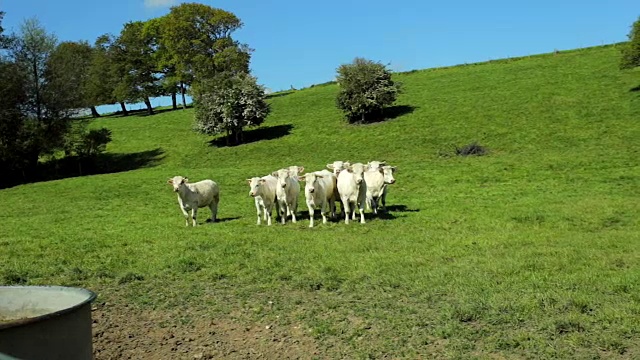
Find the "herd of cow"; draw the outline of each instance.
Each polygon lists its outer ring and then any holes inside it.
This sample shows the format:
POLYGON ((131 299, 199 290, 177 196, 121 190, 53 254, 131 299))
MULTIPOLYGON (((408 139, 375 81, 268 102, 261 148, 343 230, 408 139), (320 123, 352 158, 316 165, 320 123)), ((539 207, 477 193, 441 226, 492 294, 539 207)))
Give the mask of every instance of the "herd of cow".
MULTIPOLYGON (((247 179, 250 189, 249 193, 254 199, 257 212, 257 224, 261 225, 261 216, 270 226, 272 221, 271 212, 275 206, 280 220, 284 225, 289 216, 295 224, 300 188, 300 182, 304 182, 305 201, 309 211, 310 227, 314 227, 314 211, 319 207, 324 224, 329 216, 336 219, 336 202, 341 202, 341 210, 347 225, 350 219, 356 220, 356 208, 359 212, 361 223, 365 223, 364 208, 371 209, 376 215, 380 204, 384 212, 388 185, 395 183, 393 175, 397 168, 382 161, 371 161, 366 164, 336 161, 326 165, 328 169, 302 174, 304 166, 292 166, 274 171, 269 175, 247 179)), ((216 221, 220 192, 218 184, 210 179, 189 183, 186 177, 176 176, 168 180, 177 194, 179 206, 185 216, 186 226, 189 226, 189 211, 191 211, 192 226, 198 225, 196 220, 198 208, 209 207, 211 211, 211 222, 216 221)))

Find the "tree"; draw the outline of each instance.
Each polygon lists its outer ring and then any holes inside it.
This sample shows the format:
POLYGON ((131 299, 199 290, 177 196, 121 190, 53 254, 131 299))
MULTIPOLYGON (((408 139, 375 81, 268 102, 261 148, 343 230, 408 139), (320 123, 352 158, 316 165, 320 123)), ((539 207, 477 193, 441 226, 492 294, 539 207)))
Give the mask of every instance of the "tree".
POLYGON ((119 80, 114 64, 112 50, 111 46, 114 40, 110 34, 105 34, 98 37, 95 42, 93 49, 91 62, 88 71, 88 76, 84 91, 87 97, 88 102, 95 106, 105 104, 119 103, 122 110, 123 116, 127 116, 128 112, 124 103, 125 99, 115 97, 115 88, 119 80))
POLYGON ((111 46, 114 70, 118 76, 119 80, 115 87, 114 92, 115 97, 119 98, 123 98, 129 101, 138 101, 142 100, 146 104, 149 114, 153 114, 153 109, 150 102, 150 97, 154 97, 161 94, 160 80, 156 75, 156 65, 154 59, 154 38, 143 31, 144 25, 142 21, 126 23, 119 36, 111 46))
POLYGON ((184 3, 177 6, 172 7, 169 14, 159 19, 160 25, 160 39, 162 46, 166 48, 165 63, 173 67, 180 87, 184 106, 185 106, 185 90, 187 86, 191 86, 193 82, 212 78, 225 71, 238 72, 249 72, 250 48, 233 40, 231 34, 241 28, 243 24, 233 13, 201 4, 193 3, 184 3))
POLYGON ((227 145, 231 139, 236 144, 242 143, 243 138, 242 131, 245 126, 257 126, 263 123, 270 112, 270 107, 266 100, 265 90, 263 86, 257 84, 256 78, 247 73, 239 73, 232 76, 221 76, 208 81, 200 85, 194 98, 195 102, 195 129, 199 132, 210 135, 226 133, 227 137, 227 145))
POLYGON ((383 64, 360 58, 356 58, 351 64, 343 64, 337 70, 337 80, 340 86, 340 90, 336 100, 337 107, 345 113, 347 119, 350 123, 357 122, 365 122, 374 118, 382 118, 384 115, 383 111, 384 107, 393 104, 400 90, 400 84, 396 84, 391 78, 391 73, 383 64))
POLYGON ((15 62, 19 64, 25 69, 28 76, 28 81, 27 85, 30 98, 29 100, 30 110, 39 121, 43 116, 43 96, 45 81, 44 76, 47 60, 55 48, 57 40, 55 36, 47 33, 36 18, 32 18, 24 21, 20 28, 20 32, 14 42, 12 51, 15 62))
POLYGON ((629 34, 628 33, 629 41, 622 49, 622 55, 620 67, 623 69, 628 69, 640 66, 640 16, 637 21, 635 21, 629 34))
POLYGON ((51 72, 48 69, 49 58, 56 46, 56 39, 54 35, 48 34, 36 19, 29 19, 22 24, 20 31, 12 42, 10 54, 20 72, 25 76, 25 83, 26 102, 20 106, 25 120, 25 130, 28 135, 28 145, 22 148, 27 152, 23 153, 24 166, 29 170, 33 170, 37 165, 40 156, 52 153, 63 146, 65 138, 71 127, 71 116, 76 113, 60 95, 69 93, 70 84, 53 83, 48 76, 51 72))
POLYGON ((100 117, 95 107, 96 103, 92 102, 87 93, 90 68, 93 54, 93 48, 85 41, 80 42, 63 42, 59 44, 51 54, 47 62, 47 73, 45 77, 47 78, 50 86, 59 90, 56 95, 58 101, 64 102, 65 106, 69 108, 90 108, 93 117, 100 117))

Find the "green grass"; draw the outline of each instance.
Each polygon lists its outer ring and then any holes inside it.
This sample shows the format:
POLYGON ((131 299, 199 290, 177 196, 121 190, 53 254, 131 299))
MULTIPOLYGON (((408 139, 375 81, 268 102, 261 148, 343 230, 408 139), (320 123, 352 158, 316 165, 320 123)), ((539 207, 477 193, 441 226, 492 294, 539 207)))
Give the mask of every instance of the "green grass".
MULTIPOLYGON (((159 309, 180 308, 284 327, 300 323, 318 342, 326 357, 367 358, 373 357, 538 358, 640 358, 640 162, 640 91, 629 91, 640 84, 639 72, 618 70, 619 49, 613 45, 503 61, 394 75, 406 88, 396 105, 414 107, 413 111, 386 122, 361 126, 346 125, 334 104, 338 85, 319 86, 271 97, 272 113, 259 133, 271 138, 235 147, 210 147, 210 138, 191 131, 193 110, 166 112, 149 117, 105 118, 92 123, 113 130, 109 153, 135 153, 162 148, 160 164, 129 171, 23 185, 0 191, 0 283, 81 285, 99 291, 102 298, 159 309), (308 170, 318 170, 334 160, 385 160, 399 168, 387 200, 394 210, 386 219, 369 218, 366 224, 336 222, 308 229, 308 220, 269 227, 255 225, 255 208, 244 179, 290 165, 303 165, 308 170), (213 179, 221 185, 220 223, 187 228, 167 179, 175 175, 213 179), (490 150, 487 156, 455 157, 455 148, 475 141, 490 150)), ((200 210, 200 224, 209 216, 208 208, 200 210)), ((302 194, 299 209, 305 210, 302 194)))

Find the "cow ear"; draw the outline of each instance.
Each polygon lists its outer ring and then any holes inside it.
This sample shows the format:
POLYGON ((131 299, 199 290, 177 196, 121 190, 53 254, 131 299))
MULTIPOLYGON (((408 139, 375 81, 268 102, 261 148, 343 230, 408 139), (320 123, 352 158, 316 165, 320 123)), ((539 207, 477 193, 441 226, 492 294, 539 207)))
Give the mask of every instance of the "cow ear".
POLYGON ((252 180, 253 179, 246 179, 246 181, 250 184, 252 180))
POLYGON ((316 178, 324 178, 324 176, 322 175, 316 175, 316 178))
POLYGON ((300 174, 304 171, 304 167, 302 166, 300 166, 298 172, 298 174, 300 174))
POLYGON ((327 164, 327 168, 330 169, 334 169, 334 168, 333 164, 327 164))
POLYGON ((266 179, 260 179, 259 182, 261 183, 265 183, 266 181, 266 179))
POLYGON ((396 166, 392 166, 392 168, 391 166, 392 172, 396 172, 397 171, 397 167, 396 166))
POLYGON ((188 178, 185 177, 183 180, 183 183, 188 183, 188 178))
POLYGON ((278 173, 274 171, 274 172, 271 173, 272 176, 277 177, 278 177, 278 173))
POLYGON ((304 176, 300 176, 297 178, 301 181, 306 181, 306 177, 303 175, 304 176))
POLYGON ((173 179, 171 178, 169 178, 167 182, 167 183, 172 184, 173 184, 173 179))

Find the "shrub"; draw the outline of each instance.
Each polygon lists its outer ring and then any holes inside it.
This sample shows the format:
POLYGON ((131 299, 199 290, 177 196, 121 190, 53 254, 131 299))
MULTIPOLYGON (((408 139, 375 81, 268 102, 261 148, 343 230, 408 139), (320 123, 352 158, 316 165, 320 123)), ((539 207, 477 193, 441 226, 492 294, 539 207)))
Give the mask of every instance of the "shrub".
POLYGON ((227 133, 227 145, 232 138, 237 144, 242 142, 242 131, 245 126, 257 126, 263 123, 270 112, 270 108, 266 100, 265 88, 257 83, 255 77, 245 73, 240 73, 221 77, 206 82, 198 86, 195 96, 195 130, 204 134, 213 135, 223 133, 227 133))
POLYGON ((337 81, 340 87, 340 90, 336 100, 337 107, 344 112, 349 123, 360 122, 366 122, 375 118, 381 119, 384 115, 383 110, 385 106, 391 105, 395 102, 397 95, 400 91, 400 84, 395 83, 391 78, 391 72, 387 70, 385 65, 361 58, 357 58, 350 64, 343 64, 337 70, 337 81))
POLYGON ((486 148, 480 145, 476 142, 471 143, 460 148, 456 146, 456 147, 455 151, 457 155, 462 156, 476 155, 478 156, 485 155, 487 152, 486 148))

